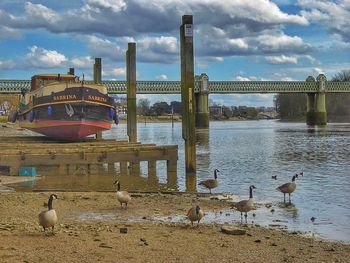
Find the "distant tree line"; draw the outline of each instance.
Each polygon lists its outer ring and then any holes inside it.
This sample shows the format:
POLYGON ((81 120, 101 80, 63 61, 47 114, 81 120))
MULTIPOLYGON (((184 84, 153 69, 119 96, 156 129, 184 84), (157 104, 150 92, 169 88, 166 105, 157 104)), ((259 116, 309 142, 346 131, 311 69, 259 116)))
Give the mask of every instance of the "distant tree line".
MULTIPOLYGON (((276 110, 280 116, 281 120, 304 120, 306 117, 306 112, 307 94, 279 94, 275 96, 274 102, 276 110)), ((328 121, 350 121, 350 93, 326 93, 326 107, 327 111, 328 121)), ((344 70, 332 77, 332 81, 350 81, 350 70, 344 70)))
POLYGON ((181 114, 181 102, 176 101, 172 101, 169 105, 167 102, 157 102, 152 105, 151 107, 150 102, 148 99, 143 98, 138 101, 137 110, 139 115, 148 116, 159 116, 171 114, 181 114))

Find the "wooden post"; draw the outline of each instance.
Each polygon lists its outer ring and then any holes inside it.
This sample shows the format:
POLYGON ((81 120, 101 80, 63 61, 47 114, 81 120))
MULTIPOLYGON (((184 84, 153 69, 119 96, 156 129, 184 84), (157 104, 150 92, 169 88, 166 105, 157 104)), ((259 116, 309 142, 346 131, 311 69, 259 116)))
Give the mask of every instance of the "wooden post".
POLYGON ((167 187, 171 189, 177 190, 177 160, 167 160, 167 187))
POLYGON ((101 84, 102 78, 102 67, 101 58, 95 58, 94 70, 93 74, 94 72, 94 82, 97 84, 101 84))
POLYGON ((129 142, 137 142, 137 125, 136 112, 136 43, 128 43, 128 49, 126 53, 127 81, 127 133, 129 137, 129 142))
POLYGON ((127 169, 128 165, 127 162, 120 162, 120 171, 121 175, 127 175, 128 173, 128 167, 127 169))
POLYGON ((180 28, 180 39, 181 61, 181 89, 182 111, 182 135, 185 142, 185 163, 186 173, 196 173, 196 165, 195 130, 194 95, 194 69, 193 46, 193 19, 192 15, 184 15, 182 18, 182 24, 180 28))
MULTIPOLYGON (((99 84, 101 84, 102 80, 102 67, 101 58, 95 58, 95 61, 93 69, 93 73, 94 83, 99 84)), ((101 140, 102 138, 102 132, 99 132, 95 135, 97 140, 101 140)))

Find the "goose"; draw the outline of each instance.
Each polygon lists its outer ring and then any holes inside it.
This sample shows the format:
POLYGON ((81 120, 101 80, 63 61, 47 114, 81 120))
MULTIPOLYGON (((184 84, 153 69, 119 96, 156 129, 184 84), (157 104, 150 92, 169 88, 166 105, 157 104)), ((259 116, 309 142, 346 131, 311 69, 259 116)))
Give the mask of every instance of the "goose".
POLYGON ((252 211, 250 210, 254 209, 253 193, 253 189, 255 189, 257 188, 253 185, 252 184, 249 188, 249 199, 247 200, 243 200, 236 203, 232 206, 235 208, 241 213, 241 222, 243 219, 243 211, 245 214, 245 220, 247 223, 247 212, 252 211))
POLYGON ((217 173, 221 171, 217 170, 219 169, 215 169, 214 172, 214 179, 208 179, 200 182, 199 185, 203 185, 206 188, 210 190, 210 195, 211 193, 211 189, 216 188, 218 186, 217 173))
POLYGON ((53 208, 52 203, 54 199, 57 199, 57 195, 53 194, 51 194, 48 200, 48 209, 49 210, 40 212, 38 216, 39 220, 39 224, 43 227, 45 233, 46 228, 52 228, 52 232, 54 235, 54 227, 58 220, 56 212, 53 208))
POLYGON ((198 222, 197 226, 199 226, 199 223, 203 216, 204 216, 204 212, 198 205, 195 207, 190 208, 187 214, 187 216, 191 222, 193 228, 193 222, 196 221, 198 222))
POLYGON ((117 179, 117 181, 115 181, 114 185, 118 186, 117 187, 117 191, 116 193, 117 199, 120 203, 121 204, 121 208, 123 208, 123 203, 125 203, 125 209, 127 209, 127 205, 128 203, 131 199, 130 195, 129 194, 127 191, 120 191, 120 183, 117 179))
POLYGON ((295 181, 298 176, 298 174, 297 174, 292 177, 292 182, 286 183, 276 188, 276 189, 284 194, 284 203, 285 201, 285 194, 288 193, 289 195, 289 203, 291 203, 291 193, 295 191, 296 189, 296 183, 295 181))

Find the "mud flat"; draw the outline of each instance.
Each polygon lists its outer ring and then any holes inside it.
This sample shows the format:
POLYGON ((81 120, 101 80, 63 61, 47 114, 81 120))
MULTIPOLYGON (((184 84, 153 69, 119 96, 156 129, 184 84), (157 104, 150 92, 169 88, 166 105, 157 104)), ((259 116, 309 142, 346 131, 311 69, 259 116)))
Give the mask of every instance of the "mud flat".
POLYGON ((213 200, 204 195, 174 193, 170 194, 154 193, 132 193, 132 198, 127 210, 121 209, 114 192, 55 192, 59 199, 54 201, 53 205, 60 219, 55 229, 55 234, 44 234, 37 222, 37 216, 40 211, 48 209, 44 207, 50 194, 49 192, 13 192, 11 193, 0 193, 0 254, 1 262, 347 262, 350 254, 350 244, 335 242, 321 241, 306 237, 299 233, 290 233, 286 231, 263 228, 256 225, 240 225, 240 214, 231 210, 237 218, 236 227, 247 231, 241 235, 229 235, 221 231, 222 224, 203 218, 198 227, 192 227, 184 215, 191 206, 199 205, 208 213, 219 214, 230 206, 225 200, 213 200))

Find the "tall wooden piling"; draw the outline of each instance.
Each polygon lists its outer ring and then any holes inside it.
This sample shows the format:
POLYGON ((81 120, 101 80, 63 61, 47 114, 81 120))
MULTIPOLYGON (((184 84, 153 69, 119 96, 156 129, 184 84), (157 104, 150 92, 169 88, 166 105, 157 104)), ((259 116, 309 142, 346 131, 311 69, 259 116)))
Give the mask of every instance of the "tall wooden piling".
POLYGON ((102 67, 101 58, 95 58, 94 68, 93 73, 94 82, 97 84, 100 84, 102 81, 102 67))
POLYGON ((128 43, 128 49, 126 53, 127 88, 127 133, 129 137, 129 142, 137 142, 137 131, 136 100, 136 43, 128 43))
POLYGON ((184 15, 182 18, 182 24, 180 27, 180 39, 181 61, 181 89, 182 111, 182 135, 185 142, 185 163, 186 173, 196 173, 196 162, 195 133, 194 91, 194 67, 193 44, 193 19, 192 15, 184 15))
MULTIPOLYGON (((93 68, 93 73, 94 83, 99 84, 103 83, 102 82, 102 65, 101 58, 95 58, 95 62, 93 68)), ((96 132, 96 138, 97 140, 101 140, 102 138, 102 132, 98 132, 97 134, 96 132)))

